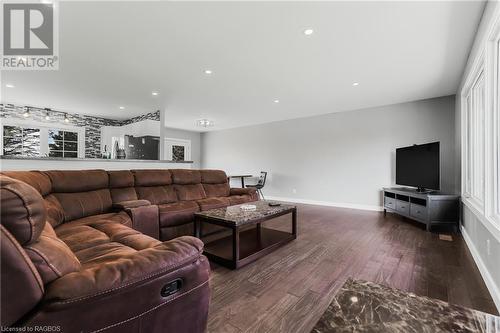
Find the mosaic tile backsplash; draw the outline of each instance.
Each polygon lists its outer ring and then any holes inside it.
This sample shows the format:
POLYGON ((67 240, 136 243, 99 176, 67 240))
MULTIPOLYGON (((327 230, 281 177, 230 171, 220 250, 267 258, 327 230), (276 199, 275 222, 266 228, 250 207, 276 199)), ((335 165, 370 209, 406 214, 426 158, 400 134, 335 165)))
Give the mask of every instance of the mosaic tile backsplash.
MULTIPOLYGON (((121 126, 145 120, 160 120, 160 112, 159 111, 149 113, 125 120, 117 120, 85 115, 67 113, 69 122, 64 121, 65 115, 56 111, 50 114, 50 123, 85 127, 85 158, 101 158, 101 127, 106 126, 121 126)), ((5 148, 27 156, 39 156, 40 135, 39 131, 33 129, 19 132, 19 129, 13 128, 4 132, 6 143, 5 148)), ((0 118, 11 119, 25 119, 23 116, 24 111, 23 106, 8 104, 0 104, 0 118)), ((45 123, 49 122, 45 118, 47 110, 40 108, 34 108, 30 107, 30 120, 45 123)))

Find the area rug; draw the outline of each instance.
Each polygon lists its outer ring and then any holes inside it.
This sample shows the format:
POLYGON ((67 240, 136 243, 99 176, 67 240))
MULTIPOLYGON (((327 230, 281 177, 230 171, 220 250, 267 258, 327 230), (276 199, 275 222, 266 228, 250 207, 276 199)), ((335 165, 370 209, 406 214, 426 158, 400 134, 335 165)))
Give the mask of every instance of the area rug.
POLYGON ((492 333, 500 333, 500 317, 426 297, 416 295, 370 282, 359 280, 348 279, 311 332, 315 333, 346 332, 420 332, 424 333, 449 332, 456 332, 467 333, 471 332, 492 333))

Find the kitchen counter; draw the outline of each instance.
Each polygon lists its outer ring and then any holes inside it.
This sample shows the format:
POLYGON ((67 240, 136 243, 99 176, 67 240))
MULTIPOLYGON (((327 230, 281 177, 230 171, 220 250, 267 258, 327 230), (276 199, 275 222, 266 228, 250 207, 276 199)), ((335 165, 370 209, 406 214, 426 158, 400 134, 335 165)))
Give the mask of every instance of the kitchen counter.
POLYGON ((193 161, 150 160, 120 159, 79 158, 40 157, 18 156, 8 156, 0 155, 0 170, 65 170, 88 169, 122 170, 127 169, 160 169, 179 168, 188 169, 192 168, 193 161))

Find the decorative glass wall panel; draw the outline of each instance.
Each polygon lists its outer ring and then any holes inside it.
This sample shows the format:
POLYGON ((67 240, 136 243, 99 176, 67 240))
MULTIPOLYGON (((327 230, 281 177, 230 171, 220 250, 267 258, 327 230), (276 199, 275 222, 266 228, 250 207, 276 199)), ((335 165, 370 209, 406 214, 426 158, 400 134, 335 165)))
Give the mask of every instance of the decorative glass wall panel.
POLYGON ((3 155, 26 156, 40 156, 40 129, 34 128, 30 128, 18 126, 3 126, 3 155))

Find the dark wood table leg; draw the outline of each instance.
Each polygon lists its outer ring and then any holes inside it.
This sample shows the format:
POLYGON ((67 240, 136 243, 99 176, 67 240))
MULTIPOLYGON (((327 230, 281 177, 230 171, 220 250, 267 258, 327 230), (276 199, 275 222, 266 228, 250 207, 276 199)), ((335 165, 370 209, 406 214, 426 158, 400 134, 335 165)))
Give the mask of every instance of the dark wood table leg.
POLYGON ((241 187, 244 188, 245 188, 245 186, 244 177, 241 177, 241 187))
POLYGON ((257 237, 257 241, 260 245, 261 241, 261 230, 262 228, 261 223, 257 223, 256 227, 257 237))
POLYGON ((234 268, 237 268, 237 263, 238 265, 240 251, 239 228, 237 227, 233 228, 232 227, 233 255, 233 260, 234 268))
POLYGON ((196 218, 195 217, 194 226, 194 237, 201 238, 201 233, 200 226, 201 228, 201 223, 200 219, 196 218))
POLYGON ((295 239, 297 236, 297 210, 295 207, 292 212, 292 234, 294 237, 295 239))

